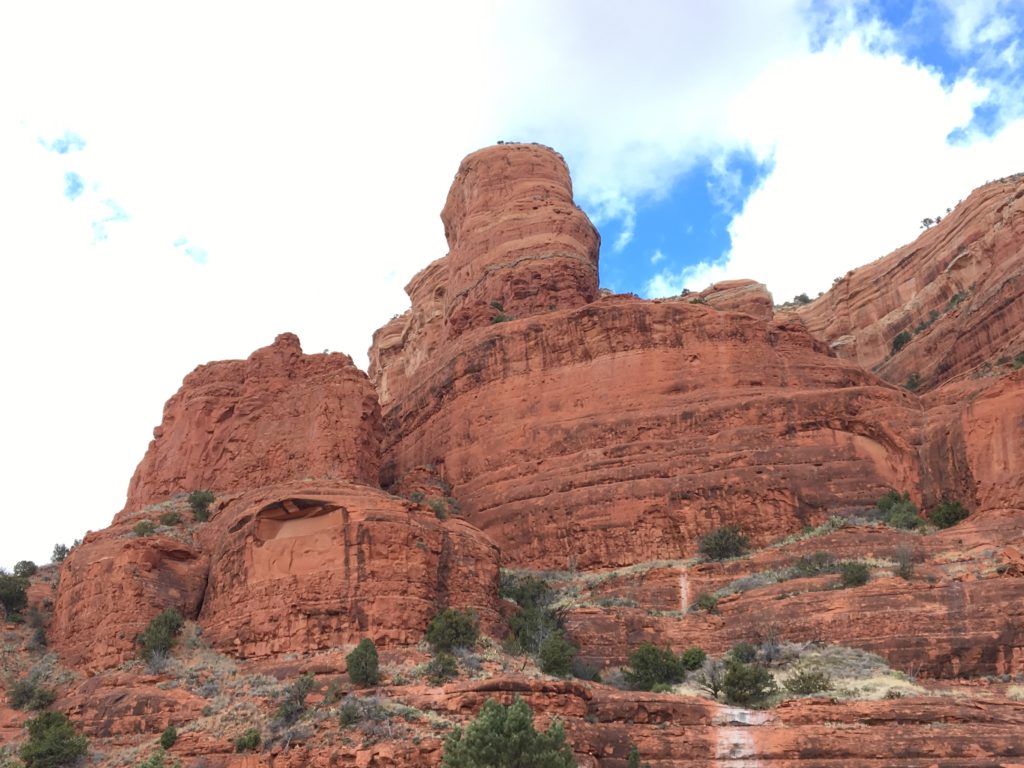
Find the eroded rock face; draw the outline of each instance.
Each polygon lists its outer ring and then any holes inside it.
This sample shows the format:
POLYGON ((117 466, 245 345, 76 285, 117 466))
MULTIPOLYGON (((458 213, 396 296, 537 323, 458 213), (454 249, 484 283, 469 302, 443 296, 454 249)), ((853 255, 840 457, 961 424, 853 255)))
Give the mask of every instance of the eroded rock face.
POLYGON ((82 544, 74 548, 63 564, 49 635, 50 645, 59 651, 63 661, 70 666, 90 670, 110 668, 137 656, 136 638, 152 618, 167 608, 175 607, 187 618, 194 618, 201 606, 205 589, 209 558, 187 537, 167 534, 139 537, 132 533, 132 521, 124 521, 100 532, 88 535, 82 544))
POLYGON ((888 487, 917 487, 916 447, 922 418, 914 395, 881 384, 853 365, 829 356, 798 324, 773 323, 680 300, 648 302, 621 296, 604 298, 583 307, 476 329, 433 357, 433 371, 419 370, 418 385, 385 411, 388 433, 384 482, 397 482, 420 465, 438 465, 467 517, 497 542, 507 563, 543 567, 597 567, 694 554, 698 537, 715 527, 737 523, 760 542, 789 533, 832 512, 870 506, 888 487))
POLYGON ((502 317, 521 318, 548 311, 582 305, 594 299, 598 289, 597 257, 600 237, 588 218, 574 203, 568 169, 560 155, 546 147, 533 144, 512 144, 484 149, 467 156, 459 168, 441 216, 449 246, 445 316, 447 334, 450 339, 469 329, 502 317))
POLYGON ((163 421, 130 483, 125 511, 129 512, 184 491, 210 488, 219 492, 253 488, 293 479, 330 478, 377 484, 381 430, 377 396, 365 376, 343 353, 303 355, 297 336, 283 333, 268 347, 255 351, 247 360, 218 362, 202 366, 186 377, 181 389, 165 406, 163 421))
POLYGON ((692 301, 702 301, 718 309, 746 313, 763 320, 772 320, 774 315, 773 300, 765 285, 752 280, 731 280, 714 284, 698 294, 686 296, 692 301))
POLYGON ((980 187, 940 222, 912 243, 844 276, 823 296, 797 311, 813 335, 829 342, 838 354, 901 386, 914 375, 922 391, 1024 351, 1024 175, 1017 175, 980 187), (912 337, 894 353, 893 343, 901 332, 912 337))
POLYGON ((446 606, 475 610, 485 630, 497 631, 498 551, 478 530, 460 520, 438 520, 432 511, 365 486, 350 484, 291 484, 252 491, 229 503, 202 534, 212 556, 209 586, 199 619, 206 637, 218 650, 247 659, 328 649, 355 643, 367 636, 383 647, 418 643, 434 614, 446 606))

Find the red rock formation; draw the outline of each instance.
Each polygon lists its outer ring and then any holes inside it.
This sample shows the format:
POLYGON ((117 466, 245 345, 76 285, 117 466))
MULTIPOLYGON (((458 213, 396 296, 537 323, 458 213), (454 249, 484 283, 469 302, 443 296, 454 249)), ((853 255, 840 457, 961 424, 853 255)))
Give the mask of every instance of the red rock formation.
POLYGON ((199 367, 186 378, 180 391, 165 405, 163 421, 130 483, 125 510, 130 512, 179 492, 208 488, 223 491, 252 488, 292 479, 317 478, 352 480, 376 485, 379 464, 380 418, 376 395, 363 373, 343 354, 303 355, 297 336, 282 333, 271 346, 255 351, 247 360, 219 362, 199 367))
POLYGON ((763 320, 773 320, 774 310, 772 298, 765 285, 752 280, 733 280, 720 282, 712 285, 698 294, 685 296, 691 301, 703 302, 722 310, 746 313, 763 320))
POLYGON ((902 385, 915 373, 924 390, 1004 357, 1024 351, 1024 175, 1018 175, 978 188, 939 224, 923 233, 916 241, 844 276, 822 297, 797 311, 814 336, 827 340, 840 356, 853 360, 866 369, 876 369, 885 379, 902 385), (914 334, 913 339, 893 356, 893 341, 902 331, 914 334))
POLYGON ((213 558, 206 598, 199 618, 206 639, 221 651, 247 659, 334 648, 370 637, 380 646, 416 644, 434 615, 445 606, 474 609, 486 630, 497 631, 498 552, 478 530, 460 520, 438 520, 433 511, 358 484, 292 484, 256 490, 230 502, 201 535, 213 558))
POLYGON ((196 616, 203 599, 209 558, 190 541, 190 537, 171 533, 142 537, 135 536, 130 529, 133 522, 126 520, 100 532, 89 534, 81 545, 75 547, 63 563, 52 623, 49 629, 50 645, 59 652, 64 663, 70 666, 90 670, 110 668, 137 656, 136 637, 157 614, 169 607, 177 607, 186 618, 196 616))
POLYGON ((723 312, 684 301, 650 302, 611 296, 582 308, 479 328, 434 357, 431 371, 421 369, 416 384, 387 410, 388 442, 385 482, 395 482, 419 465, 437 464, 469 519, 498 542, 506 562, 521 565, 594 567, 693 554, 698 536, 719 525, 739 524, 760 542, 791 532, 831 511, 869 506, 887 487, 916 487, 915 439, 920 419, 915 397, 881 385, 854 366, 827 356, 799 325, 766 323, 745 314, 723 312))
POLYGON ((446 261, 448 279, 445 300, 445 321, 448 339, 500 317, 522 318, 556 309, 579 306, 595 299, 598 288, 597 259, 599 235, 585 214, 574 204, 568 170, 563 159, 549 148, 533 144, 513 144, 483 149, 466 157, 461 164, 441 215, 450 251, 446 261))

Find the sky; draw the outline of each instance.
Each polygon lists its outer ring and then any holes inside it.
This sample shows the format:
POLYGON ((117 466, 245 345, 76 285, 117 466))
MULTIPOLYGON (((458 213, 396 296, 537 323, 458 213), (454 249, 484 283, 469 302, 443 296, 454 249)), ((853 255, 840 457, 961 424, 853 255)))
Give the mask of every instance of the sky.
POLYGON ((0 317, 9 334, 0 392, 6 494, 0 565, 48 561, 53 545, 104 527, 123 505, 128 481, 161 418, 163 404, 197 364, 243 357, 285 331, 297 332, 307 352, 344 351, 364 368, 372 331, 409 306, 403 287, 417 271, 447 251, 439 213, 462 156, 498 141, 538 141, 562 152, 573 175, 575 197, 602 232, 601 283, 607 289, 658 298, 740 276, 765 282, 778 302, 828 289, 833 279, 916 238, 923 218, 942 215, 978 185, 1024 169, 1024 0, 831 1, 827 0, 528 0, 480 2, 91 3, 41 2, 0 4, 0 317))

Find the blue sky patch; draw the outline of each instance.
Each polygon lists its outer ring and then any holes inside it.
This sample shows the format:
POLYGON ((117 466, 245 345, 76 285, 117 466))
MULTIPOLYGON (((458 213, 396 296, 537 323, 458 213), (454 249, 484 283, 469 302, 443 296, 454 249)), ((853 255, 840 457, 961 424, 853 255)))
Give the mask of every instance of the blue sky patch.
POLYGON ((74 200, 81 195, 84 190, 84 183, 81 177, 76 172, 65 172, 65 184, 64 195, 70 200, 74 200))
POLYGON ((177 238, 172 244, 175 249, 181 250, 195 263, 201 265, 206 264, 208 260, 208 251, 204 248, 191 243, 185 238, 177 238))
POLYGON ((663 198, 637 202, 634 236, 620 252, 610 246, 618 240, 624 226, 618 221, 607 222, 602 229, 601 285, 615 292, 644 295, 648 281, 660 272, 679 273, 686 267, 702 262, 717 262, 730 250, 731 242, 727 227, 748 198, 772 168, 771 163, 759 163, 751 154, 738 152, 715 160, 703 160, 679 178, 663 198))
POLYGON ((48 142, 41 138, 39 140, 40 144, 49 150, 58 154, 66 154, 69 152, 84 149, 86 142, 82 137, 69 131, 65 131, 64 135, 52 141, 48 142))

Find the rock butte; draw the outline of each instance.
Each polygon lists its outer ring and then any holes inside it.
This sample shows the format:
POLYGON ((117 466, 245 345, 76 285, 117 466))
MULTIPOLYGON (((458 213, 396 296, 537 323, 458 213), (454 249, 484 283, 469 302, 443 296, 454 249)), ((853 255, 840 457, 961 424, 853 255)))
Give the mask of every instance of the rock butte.
MULTIPOLYGON (((147 745, 170 723, 183 730, 172 756, 212 767, 437 766, 444 732, 421 718, 363 741, 341 738, 333 721, 316 721, 286 749, 279 744, 257 758, 232 754, 232 740, 247 724, 264 722, 275 703, 250 691, 260 672, 287 681, 303 671, 344 683, 345 654, 361 637, 373 637, 386 662, 384 696, 455 723, 467 720, 489 698, 525 697, 542 722, 561 717, 581 766, 623 767, 631 743, 652 766, 992 766, 1024 763, 1024 708, 995 677, 1024 674, 1024 371, 1012 361, 1024 351, 1024 177, 1010 177, 975 190, 957 209, 911 244, 846 276, 813 303, 776 309, 765 286, 749 280, 721 282, 697 294, 651 302, 598 290, 598 233, 574 202, 568 170, 559 154, 538 145, 511 144, 479 150, 462 161, 441 215, 450 251, 409 281, 410 309, 374 333, 368 377, 346 355, 304 355, 295 335, 284 334, 246 359, 197 367, 170 401, 111 527, 88 535, 62 564, 55 596, 53 568, 31 586, 32 605, 54 607, 45 632, 68 674, 56 705, 100 743, 112 766, 117 752, 147 745), (428 658, 418 645, 432 616, 443 607, 473 608, 486 634, 500 639, 513 605, 499 598, 499 567, 565 570, 554 579, 576 590, 565 624, 585 661, 608 670, 644 640, 721 654, 739 640, 758 641, 769 631, 791 644, 836 644, 873 652, 933 685, 892 701, 796 699, 764 712, 734 709, 701 697, 624 691, 600 684, 543 677, 486 656, 480 675, 438 687, 403 679, 428 658), (924 535, 868 525, 848 526, 814 538, 790 536, 834 516, 864 514, 889 487, 905 491, 927 510, 945 497, 961 500, 973 515, 950 530, 924 535), (151 675, 131 663, 137 634, 168 605, 194 623, 187 668, 151 675), (816 550, 874 563, 871 582, 836 591, 828 574, 732 589, 738 579, 777 572, 816 550), (724 524, 742 527, 758 549, 748 558, 712 564, 692 560, 700 536, 724 524), (183 494, 201 487, 217 492, 210 522, 160 526, 154 536, 135 536, 134 525, 174 511, 190 517, 183 494), (687 611, 700 592, 723 593, 715 613, 687 611), (917 562, 911 581, 891 575, 900 549, 917 562)), ((18 739, 26 716, 0 703, 0 742, 18 739)))

